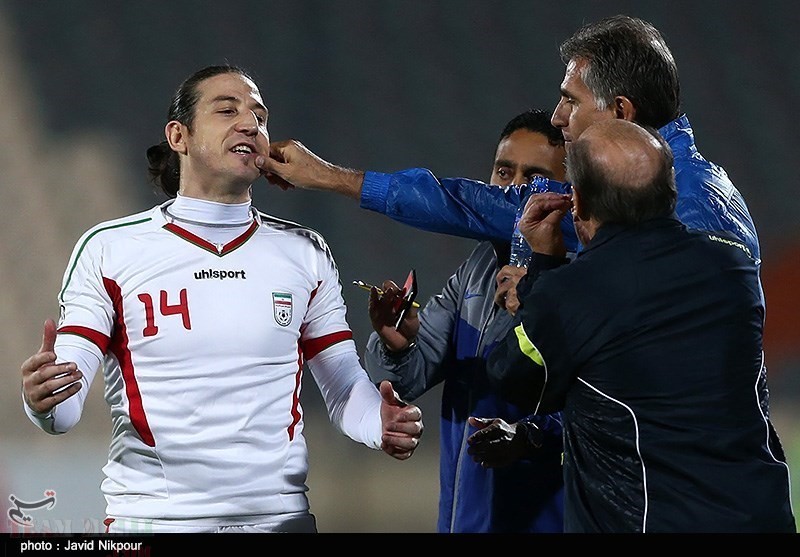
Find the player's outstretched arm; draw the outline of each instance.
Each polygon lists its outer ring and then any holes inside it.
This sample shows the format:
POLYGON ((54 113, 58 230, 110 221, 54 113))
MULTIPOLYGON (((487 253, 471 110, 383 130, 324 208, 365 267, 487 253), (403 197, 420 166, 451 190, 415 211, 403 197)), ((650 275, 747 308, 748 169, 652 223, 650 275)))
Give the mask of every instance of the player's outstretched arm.
POLYGON ((382 436, 382 450, 391 456, 399 460, 404 460, 410 458, 417 447, 424 430, 422 419, 422 413, 419 407, 405 403, 399 397, 389 381, 382 381, 379 387, 382 400, 381 404, 382 436))

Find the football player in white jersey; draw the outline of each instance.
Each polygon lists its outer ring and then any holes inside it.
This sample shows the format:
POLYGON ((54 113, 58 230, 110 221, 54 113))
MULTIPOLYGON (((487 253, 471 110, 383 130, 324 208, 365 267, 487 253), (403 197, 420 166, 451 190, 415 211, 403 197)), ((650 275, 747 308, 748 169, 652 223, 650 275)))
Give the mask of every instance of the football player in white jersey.
POLYGON ((172 101, 163 142, 148 149, 151 177, 171 199, 151 210, 96 225, 78 240, 66 269, 59 297, 60 322, 46 321, 41 349, 22 364, 24 409, 32 421, 49 434, 64 434, 78 422, 94 374, 102 373, 114 428, 102 489, 107 501, 107 532, 201 532, 232 531, 317 532, 307 497, 308 458, 300 396, 302 372, 306 363, 323 395, 332 423, 353 440, 402 460, 411 457, 423 432, 420 408, 402 403, 388 381, 375 388, 361 365, 349 327, 336 264, 324 239, 311 229, 264 214, 251 207, 251 184, 261 176, 254 157, 268 154, 267 111, 256 83, 242 70, 231 66, 213 66, 200 70, 181 84, 172 101))

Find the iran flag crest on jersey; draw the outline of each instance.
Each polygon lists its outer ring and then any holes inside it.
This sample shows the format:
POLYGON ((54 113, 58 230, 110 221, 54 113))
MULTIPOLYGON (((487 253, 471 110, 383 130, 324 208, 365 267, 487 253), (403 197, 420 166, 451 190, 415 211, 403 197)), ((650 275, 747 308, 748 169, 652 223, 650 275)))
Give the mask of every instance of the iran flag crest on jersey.
POLYGON ((287 326, 290 324, 292 317, 292 295, 289 293, 284 293, 272 292, 273 302, 274 316, 277 323, 282 326, 287 326))

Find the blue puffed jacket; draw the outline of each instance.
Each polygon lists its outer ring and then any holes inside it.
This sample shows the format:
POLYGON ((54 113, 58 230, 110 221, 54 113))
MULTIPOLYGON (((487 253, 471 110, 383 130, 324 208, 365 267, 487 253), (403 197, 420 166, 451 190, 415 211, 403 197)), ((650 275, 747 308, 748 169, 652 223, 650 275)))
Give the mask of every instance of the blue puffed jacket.
MULTIPOLYGON (((361 197, 361 207, 384 214, 397 221, 425 230, 481 240, 510 241, 517 209, 527 197, 517 188, 488 188, 482 182, 460 178, 439 179, 426 169, 414 168, 391 174, 371 172, 365 173, 361 197)), ((760 249, 756 229, 744 199, 723 168, 705 159, 696 147, 692 128, 687 116, 682 115, 658 130, 673 150, 678 200, 675 213, 688 228, 727 231, 735 235, 749 248, 754 259, 760 263, 760 249)))

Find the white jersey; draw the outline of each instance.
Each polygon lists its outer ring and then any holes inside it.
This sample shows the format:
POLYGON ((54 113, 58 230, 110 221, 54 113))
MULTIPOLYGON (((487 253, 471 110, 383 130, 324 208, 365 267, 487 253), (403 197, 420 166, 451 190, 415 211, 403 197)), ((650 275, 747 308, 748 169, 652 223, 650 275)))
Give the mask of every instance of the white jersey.
POLYGON ((112 516, 171 519, 256 516, 307 511, 307 454, 300 397, 303 363, 324 351, 315 362, 346 354, 349 366, 339 366, 325 378, 309 363, 337 426, 341 426, 342 407, 352 390, 367 389, 367 409, 355 418, 359 432, 347 434, 375 449, 380 447, 379 394, 358 362, 334 261, 323 238, 312 230, 256 212, 246 232, 224 245, 214 245, 192 234, 165 214, 169 202, 145 212, 98 225, 82 235, 71 257, 59 297, 61 305, 57 348, 88 339, 103 353, 106 400, 112 412, 112 440, 102 488, 108 502, 107 513, 112 516))

